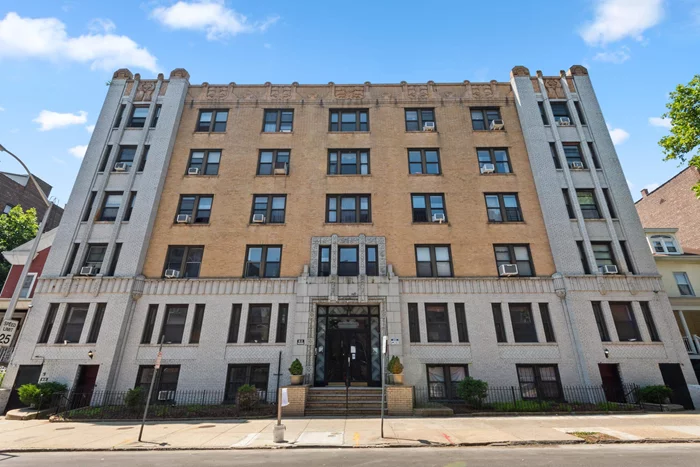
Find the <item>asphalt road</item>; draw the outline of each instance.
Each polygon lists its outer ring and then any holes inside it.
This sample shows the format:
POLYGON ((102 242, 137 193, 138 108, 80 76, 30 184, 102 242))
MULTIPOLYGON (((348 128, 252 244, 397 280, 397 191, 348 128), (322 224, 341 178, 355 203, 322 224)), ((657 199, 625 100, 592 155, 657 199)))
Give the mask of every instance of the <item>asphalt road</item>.
POLYGON ((258 466, 281 465, 288 467, 330 466, 334 467, 355 466, 411 466, 460 467, 486 465, 490 467, 505 466, 591 466, 600 467, 645 466, 684 467, 697 465, 700 458, 700 444, 631 444, 627 445, 608 445, 528 447, 440 448, 327 449, 246 450, 212 451, 110 452, 84 452, 0 453, 0 467, 49 465, 53 467, 70 466, 147 466, 151 467, 204 466, 258 466))

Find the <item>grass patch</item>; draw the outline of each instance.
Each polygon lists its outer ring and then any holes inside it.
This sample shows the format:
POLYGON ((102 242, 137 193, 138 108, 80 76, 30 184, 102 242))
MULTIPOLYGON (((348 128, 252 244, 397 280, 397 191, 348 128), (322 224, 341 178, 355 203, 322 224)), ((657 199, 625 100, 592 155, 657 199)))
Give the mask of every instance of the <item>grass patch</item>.
POLYGON ((571 434, 582 439, 589 444, 595 444, 604 441, 618 440, 618 438, 605 434, 606 433, 594 432, 578 431, 570 433, 571 434))

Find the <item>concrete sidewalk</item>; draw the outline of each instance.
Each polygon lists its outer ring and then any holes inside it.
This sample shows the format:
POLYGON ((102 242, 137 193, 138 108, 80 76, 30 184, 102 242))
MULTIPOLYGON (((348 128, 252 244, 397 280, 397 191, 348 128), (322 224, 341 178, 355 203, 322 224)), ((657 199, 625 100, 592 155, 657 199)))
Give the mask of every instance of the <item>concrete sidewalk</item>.
POLYGON ((225 449, 297 447, 461 446, 499 443, 520 444, 554 443, 559 444, 584 442, 570 432, 594 432, 603 433, 622 441, 633 442, 666 442, 675 441, 700 442, 700 412, 669 414, 566 416, 462 417, 440 418, 386 418, 385 423, 385 438, 380 438, 380 421, 377 417, 359 418, 300 418, 284 420, 286 444, 272 443, 273 420, 180 421, 174 422, 152 422, 146 425, 142 443, 137 442, 139 424, 131 422, 91 422, 51 423, 44 420, 18 421, 0 420, 0 451, 53 450, 200 449, 225 449))

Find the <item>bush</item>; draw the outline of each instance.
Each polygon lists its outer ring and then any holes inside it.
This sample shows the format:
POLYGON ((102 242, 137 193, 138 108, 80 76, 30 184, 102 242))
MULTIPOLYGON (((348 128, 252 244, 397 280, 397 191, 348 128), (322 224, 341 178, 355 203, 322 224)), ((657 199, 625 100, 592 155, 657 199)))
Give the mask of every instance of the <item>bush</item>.
POLYGON ((468 377, 458 383, 457 390, 458 396, 470 405, 480 407, 487 396, 488 390, 488 383, 471 377, 468 377))
POLYGON ((250 409, 256 405, 258 401, 258 396, 257 389, 253 386, 248 384, 244 384, 238 388, 237 396, 239 408, 243 410, 250 409))
POLYGON ((142 406, 145 402, 145 395, 143 391, 142 387, 135 387, 135 388, 128 390, 124 398, 124 402, 126 406, 130 409, 135 409, 142 406))
POLYGON ((34 384, 24 384, 18 388, 18 393, 20 401, 24 404, 32 407, 36 407, 41 401, 41 390, 34 384))
POLYGON ((290 374, 293 375, 298 376, 303 374, 303 367, 299 359, 295 359, 292 363, 289 369, 290 374))
POLYGON ((503 403, 494 403, 493 405, 494 411, 501 412, 537 412, 548 411, 552 406, 551 402, 539 401, 516 401, 515 403, 511 402, 503 403))
POLYGON ((36 385, 34 384, 27 384, 23 385, 18 388, 18 394, 21 402, 34 408, 40 409, 51 404, 54 394, 63 393, 67 391, 67 387, 65 384, 54 382, 47 382, 36 385))
POLYGON ((389 372, 395 375, 401 374, 403 371, 404 367, 400 360, 398 356, 392 356, 388 363, 388 364, 387 368, 389 372))
POLYGON ((664 385, 654 385, 648 386, 639 389, 639 397, 642 402, 652 403, 657 404, 661 404, 666 403, 667 399, 670 399, 673 393, 672 389, 664 385))

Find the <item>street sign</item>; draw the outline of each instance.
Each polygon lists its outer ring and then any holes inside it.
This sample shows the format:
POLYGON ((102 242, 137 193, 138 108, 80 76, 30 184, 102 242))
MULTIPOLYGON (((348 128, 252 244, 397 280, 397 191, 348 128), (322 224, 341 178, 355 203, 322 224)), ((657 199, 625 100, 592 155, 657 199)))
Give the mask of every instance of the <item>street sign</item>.
POLYGON ((284 407, 288 406, 289 405, 288 394, 287 388, 282 388, 281 391, 282 398, 281 399, 281 406, 284 407))
POLYGON ((13 320, 3 320, 0 326, 0 347, 9 347, 13 340, 14 335, 17 329, 18 322, 13 320))

